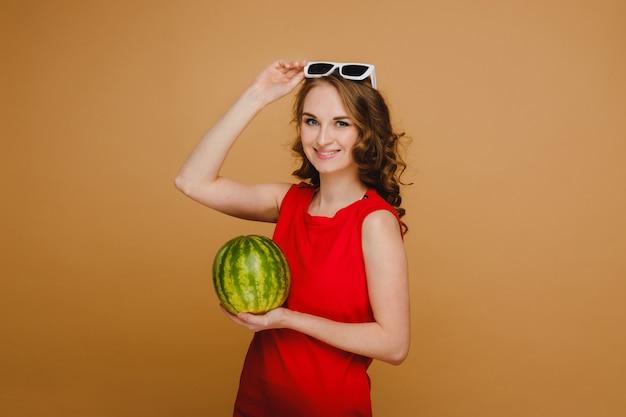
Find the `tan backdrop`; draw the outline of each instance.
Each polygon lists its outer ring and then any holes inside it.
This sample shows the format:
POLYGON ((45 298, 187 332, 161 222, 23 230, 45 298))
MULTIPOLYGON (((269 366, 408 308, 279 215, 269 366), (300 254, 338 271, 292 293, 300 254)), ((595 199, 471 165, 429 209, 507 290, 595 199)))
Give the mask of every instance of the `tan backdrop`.
MULTIPOLYGON (((371 369, 374 409, 376 416, 510 416, 621 416, 626 408, 626 306, 626 82, 626 3, 620 0, 454 1, 417 0, 219 1, 42 0, 1 2, 2 52, 2 165, 0 323, 0 414, 15 417, 144 417, 229 416, 243 357, 251 335, 222 317, 211 286, 209 267, 217 247, 233 236, 246 233, 271 234, 271 227, 230 219, 195 204, 173 189, 172 180, 189 150, 261 68, 278 58, 375 62, 380 88, 390 101, 396 123, 412 137, 405 202, 411 229, 405 241, 410 258, 413 338, 410 356, 399 368, 376 362, 371 369)), ((225 173, 249 181, 290 180, 293 163, 285 144, 291 137, 289 97, 266 110, 237 143, 225 173)))

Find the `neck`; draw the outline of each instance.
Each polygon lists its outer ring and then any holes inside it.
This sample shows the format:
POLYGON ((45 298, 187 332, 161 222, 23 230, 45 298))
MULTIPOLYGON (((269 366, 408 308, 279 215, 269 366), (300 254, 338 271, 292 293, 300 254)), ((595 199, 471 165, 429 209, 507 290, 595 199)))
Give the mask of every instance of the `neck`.
POLYGON ((332 217, 339 210, 361 199, 367 190, 367 187, 357 179, 337 178, 330 180, 328 178, 320 177, 320 185, 319 189, 310 205, 309 210, 310 214, 332 217))

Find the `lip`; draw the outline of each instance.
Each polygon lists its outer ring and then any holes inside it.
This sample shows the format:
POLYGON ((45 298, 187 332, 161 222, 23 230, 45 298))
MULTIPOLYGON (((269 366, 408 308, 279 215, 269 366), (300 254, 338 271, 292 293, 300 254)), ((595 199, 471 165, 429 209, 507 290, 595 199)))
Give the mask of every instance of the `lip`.
POLYGON ((316 155, 318 159, 326 160, 332 158, 340 152, 339 150, 321 150, 315 149, 316 155))

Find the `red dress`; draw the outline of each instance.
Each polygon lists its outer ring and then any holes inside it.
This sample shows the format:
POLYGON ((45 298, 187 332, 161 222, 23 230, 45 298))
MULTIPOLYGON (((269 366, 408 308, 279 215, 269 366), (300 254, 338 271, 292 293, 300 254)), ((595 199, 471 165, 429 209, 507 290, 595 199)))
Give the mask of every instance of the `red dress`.
MULTIPOLYGON (((370 383, 366 371, 373 359, 338 349, 306 335, 289 329, 275 329, 255 333, 244 362, 234 413, 236 417, 309 417, 371 416, 370 383)), ((370 322, 374 321, 369 300, 361 242, 361 228, 364 218, 374 210, 387 210, 396 215, 396 211, 373 190, 368 190, 364 198, 340 210, 332 218, 312 216, 307 212, 316 189, 305 183, 292 186, 283 200, 273 239, 284 251, 291 267, 292 281, 287 308, 342 322, 370 322)))

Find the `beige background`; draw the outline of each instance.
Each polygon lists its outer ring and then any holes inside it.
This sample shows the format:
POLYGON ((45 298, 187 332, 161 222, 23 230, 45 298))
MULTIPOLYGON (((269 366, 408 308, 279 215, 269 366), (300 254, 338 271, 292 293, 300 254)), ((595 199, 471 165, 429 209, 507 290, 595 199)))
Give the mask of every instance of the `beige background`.
MULTIPOLYGON (((229 416, 244 353, 251 335, 227 321, 218 310, 208 271, 216 248, 229 238, 244 233, 271 234, 271 227, 234 220, 201 207, 173 189, 172 180, 191 147, 261 69, 277 58, 375 62, 381 91, 388 97, 396 124, 413 138, 408 153, 412 185, 404 192, 410 230, 405 242, 410 257, 413 338, 410 356, 399 368, 376 362, 371 368, 376 416, 508 416, 622 416, 626 408, 626 257, 626 25, 626 3, 620 0, 452 1, 419 0, 217 1, 3 1, 0 11, 2 66, 1 153, 0 414, 7 416, 84 417, 229 416)), ((292 159, 284 144, 291 138, 289 97, 267 109, 241 138, 225 168, 227 174, 249 181, 291 180, 292 159)))

